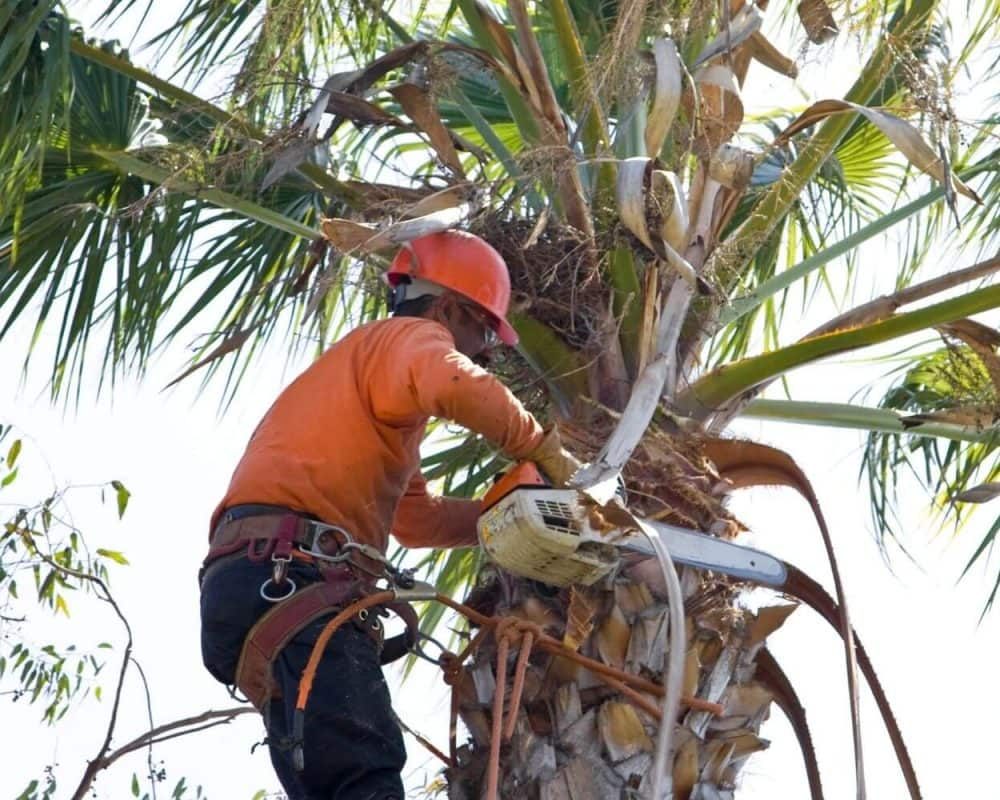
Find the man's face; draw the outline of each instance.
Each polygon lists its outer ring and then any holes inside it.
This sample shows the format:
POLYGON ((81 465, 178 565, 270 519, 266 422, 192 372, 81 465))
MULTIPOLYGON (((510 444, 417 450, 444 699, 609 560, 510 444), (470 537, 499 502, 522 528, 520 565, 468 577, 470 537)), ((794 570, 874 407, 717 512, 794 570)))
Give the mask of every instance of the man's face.
POLYGON ((471 359, 484 354, 497 343, 496 322, 489 313, 476 304, 457 295, 449 293, 441 298, 442 308, 445 323, 454 337, 457 350, 471 359))

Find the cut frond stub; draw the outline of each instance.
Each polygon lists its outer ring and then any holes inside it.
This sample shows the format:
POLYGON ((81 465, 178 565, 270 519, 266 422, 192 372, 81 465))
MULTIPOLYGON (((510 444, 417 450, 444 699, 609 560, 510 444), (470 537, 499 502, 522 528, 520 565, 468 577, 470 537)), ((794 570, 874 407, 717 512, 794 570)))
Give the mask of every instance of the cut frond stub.
MULTIPOLYGON (((695 76, 694 80, 698 90, 697 126, 694 138, 695 154, 705 159, 721 145, 729 142, 740 128, 744 117, 744 108, 735 75, 729 67, 719 64, 715 64, 702 69, 695 76)), ((689 93, 684 93, 685 106, 690 104, 689 112, 694 112, 695 100, 689 93)), ((694 119, 694 113, 688 113, 694 119)))
POLYGON ((801 0, 797 7, 797 12, 810 41, 816 44, 822 44, 834 38, 839 33, 839 29, 831 11, 825 0, 801 0))
POLYGON ((754 168, 755 157, 753 153, 728 144, 722 144, 713 154, 709 163, 709 173, 710 177, 724 186, 731 189, 743 189, 749 184, 754 168))
POLYGON ((656 39, 653 44, 653 53, 656 71, 652 105, 648 116, 644 135, 646 151, 650 157, 657 157, 675 120, 681 96, 682 65, 674 43, 670 38, 662 37, 656 39))

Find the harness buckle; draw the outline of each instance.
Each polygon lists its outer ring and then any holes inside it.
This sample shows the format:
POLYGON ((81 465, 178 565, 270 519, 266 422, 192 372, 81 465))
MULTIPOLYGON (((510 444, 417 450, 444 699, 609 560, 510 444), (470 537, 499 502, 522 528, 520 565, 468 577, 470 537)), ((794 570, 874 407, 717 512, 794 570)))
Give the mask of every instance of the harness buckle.
POLYGON ((354 544, 354 539, 347 530, 339 526, 318 521, 310 520, 309 525, 312 535, 307 543, 299 543, 299 550, 317 559, 334 563, 338 563, 346 560, 347 556, 345 552, 350 544, 354 544), (319 542, 324 537, 332 534, 340 551, 332 555, 321 549, 319 542), (336 540, 338 534, 343 537, 343 544, 336 540))

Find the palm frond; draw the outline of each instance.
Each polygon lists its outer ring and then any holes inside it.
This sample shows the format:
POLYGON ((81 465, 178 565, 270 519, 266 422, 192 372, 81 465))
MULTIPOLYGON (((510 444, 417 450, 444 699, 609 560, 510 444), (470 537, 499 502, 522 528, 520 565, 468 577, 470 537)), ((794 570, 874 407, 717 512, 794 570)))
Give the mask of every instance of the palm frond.
POLYGON ((981 359, 966 345, 952 345, 920 355, 896 371, 898 378, 880 400, 879 407, 899 414, 905 432, 874 432, 868 435, 861 472, 867 479, 873 517, 880 537, 897 537, 897 519, 895 505, 898 490, 908 474, 931 493, 939 510, 953 514, 956 525, 962 522, 964 508, 956 499, 963 492, 980 483, 994 480, 1000 472, 1000 434, 996 427, 1000 414, 1000 395, 981 359), (943 423, 950 425, 960 424, 979 433, 972 442, 921 435, 924 427, 943 423))
MULTIPOLYGON (((235 291, 204 348, 212 348, 239 326, 268 333, 282 313, 302 307, 308 296, 300 272, 311 237, 303 243, 300 233, 314 230, 304 223, 316 222, 326 202, 304 182, 291 178, 262 198, 268 207, 247 203, 251 221, 239 210, 206 213, 203 200, 173 190, 185 181, 170 174, 184 169, 185 151, 163 146, 165 132, 190 148, 204 147, 215 129, 194 111, 183 117, 172 117, 171 107, 154 99, 160 121, 150 114, 150 102, 130 77, 74 55, 71 59, 72 103, 58 114, 65 124, 49 126, 42 170, 15 215, 7 214, 0 224, 0 305, 10 310, 1 335, 31 308, 38 308, 37 332, 50 320, 59 319, 60 332, 52 357, 52 393, 80 382, 90 333, 98 324, 110 325, 103 361, 112 383, 121 368, 141 371, 159 340, 158 326, 181 295, 190 305, 188 312, 164 337, 168 342, 229 288, 235 291), (218 272, 198 296, 188 293, 212 271, 218 272), (206 240, 205 233, 222 222, 226 231, 206 240), (282 232, 278 219, 286 220, 294 232, 282 232), (204 254, 193 252, 194 240, 201 240, 204 254), (190 258, 199 259, 193 268, 183 262, 190 258)), ((219 188, 205 191, 208 198, 220 195, 219 188)), ((246 201, 232 201, 237 210, 246 201)))
POLYGON ((0 165, 0 220, 6 219, 22 202, 27 191, 37 185, 44 158, 49 129, 68 108, 71 89, 68 43, 70 36, 70 21, 55 11, 58 1, 32 2, 25 0, 5 0, 0 6, 0 165))

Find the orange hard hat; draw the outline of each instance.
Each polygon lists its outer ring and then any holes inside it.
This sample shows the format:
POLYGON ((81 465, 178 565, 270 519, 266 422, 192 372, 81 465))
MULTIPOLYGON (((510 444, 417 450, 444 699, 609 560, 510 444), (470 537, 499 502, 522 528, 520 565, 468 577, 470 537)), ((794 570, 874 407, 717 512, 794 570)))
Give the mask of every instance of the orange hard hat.
POLYGON ((386 279, 393 288, 400 283, 403 276, 428 281, 450 289, 477 303, 495 319, 497 336, 507 345, 516 345, 518 336, 506 319, 510 298, 510 280, 507 267, 501 255, 482 238, 466 232, 450 230, 422 236, 409 242, 401 248, 394 258, 386 274, 386 279))

